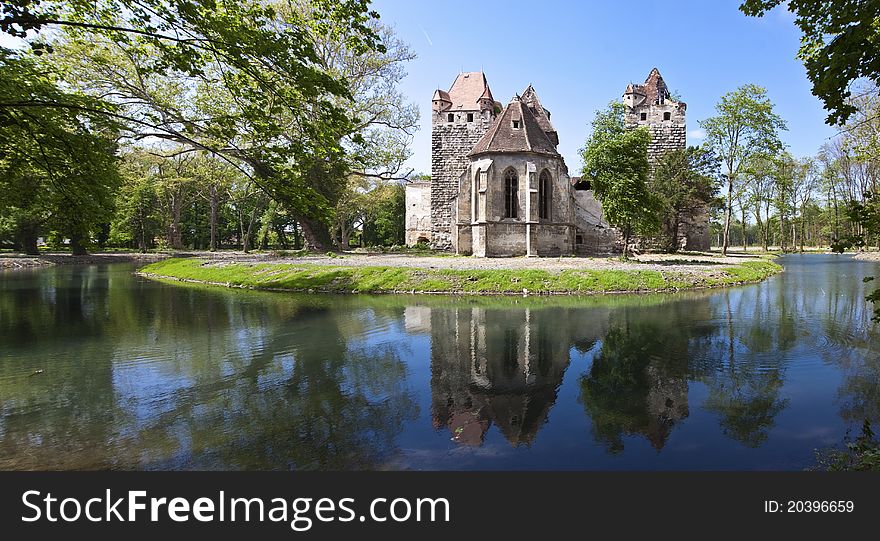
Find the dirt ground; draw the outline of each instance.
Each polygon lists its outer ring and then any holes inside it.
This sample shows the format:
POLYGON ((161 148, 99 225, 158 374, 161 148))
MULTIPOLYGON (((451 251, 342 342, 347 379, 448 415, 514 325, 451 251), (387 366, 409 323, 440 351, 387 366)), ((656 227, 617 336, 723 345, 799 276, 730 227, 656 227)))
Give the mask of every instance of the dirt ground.
POLYGON ((727 266, 749 261, 760 260, 757 256, 737 254, 730 254, 726 257, 711 253, 661 254, 642 254, 627 263, 615 256, 540 258, 513 257, 505 258, 484 258, 444 255, 433 256, 402 254, 378 254, 346 253, 332 257, 327 255, 311 255, 296 257, 279 257, 263 253, 245 254, 241 252, 225 251, 216 253, 204 252, 191 252, 175 254, 101 253, 74 257, 69 254, 47 254, 32 257, 9 254, 0 254, 0 268, 20 268, 46 266, 56 264, 91 264, 136 261, 146 263, 173 256, 194 257, 227 262, 245 262, 302 263, 338 266, 379 266, 459 270, 530 269, 554 271, 573 269, 619 270, 656 270, 699 273, 712 270, 720 266, 727 266))
POLYGON ((460 256, 431 256, 400 254, 364 254, 346 253, 340 256, 312 255, 297 257, 274 257, 262 255, 224 253, 211 255, 206 258, 240 262, 307 263, 311 264, 341 266, 381 266, 461 270, 529 269, 555 271, 574 269, 618 270, 655 270, 699 273, 712 270, 720 266, 734 265, 746 261, 759 261, 758 257, 731 254, 727 257, 709 253, 667 254, 642 254, 633 261, 625 262, 614 256, 602 257, 575 257, 541 258, 512 257, 506 258, 483 258, 460 256))
POLYGON ((172 254, 156 253, 146 253, 109 252, 107 253, 98 253, 81 256, 74 256, 68 253, 47 253, 36 256, 30 256, 8 253, 0 254, 0 269, 13 269, 42 267, 55 265, 78 264, 100 264, 130 262, 140 262, 147 263, 170 257, 172 254))

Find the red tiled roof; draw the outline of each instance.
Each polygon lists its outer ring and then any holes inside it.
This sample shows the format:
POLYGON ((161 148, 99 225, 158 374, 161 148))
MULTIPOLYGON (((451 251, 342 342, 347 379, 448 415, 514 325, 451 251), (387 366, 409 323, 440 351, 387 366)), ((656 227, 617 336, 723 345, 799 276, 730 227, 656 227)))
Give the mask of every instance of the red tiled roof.
POLYGON ((479 101, 484 98, 494 101, 485 76, 482 72, 463 72, 457 76, 448 93, 448 96, 452 104, 452 108, 458 110, 472 110, 476 111, 480 110, 480 106, 479 101))

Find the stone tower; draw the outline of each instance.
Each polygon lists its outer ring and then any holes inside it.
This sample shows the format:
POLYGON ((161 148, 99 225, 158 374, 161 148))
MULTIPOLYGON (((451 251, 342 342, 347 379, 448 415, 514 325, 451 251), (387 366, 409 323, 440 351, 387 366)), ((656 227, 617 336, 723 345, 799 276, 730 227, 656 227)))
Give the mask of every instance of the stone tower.
MULTIPOLYGON (((629 84, 623 96, 623 102, 626 106, 625 124, 629 128, 644 126, 651 131, 651 140, 648 150, 648 156, 652 171, 662 156, 668 151, 685 149, 686 145, 686 103, 673 98, 658 69, 654 67, 651 71, 644 83, 640 85, 629 84)), ((681 247, 688 250, 709 250, 708 207, 680 225, 679 242, 681 247)))
POLYGON ((666 151, 684 149, 686 144, 686 104, 673 99, 658 69, 654 67, 643 85, 628 85, 622 100, 627 107, 625 120, 627 127, 647 126, 650 130, 652 138, 648 151, 650 163, 653 167, 666 151))
POLYGON ((485 133, 494 120, 496 112, 501 110, 500 104, 495 103, 485 76, 482 72, 465 72, 458 75, 448 92, 438 89, 432 99, 432 158, 430 191, 431 223, 431 247, 437 249, 448 250, 453 248, 453 223, 454 217, 453 200, 459 190, 459 178, 469 164, 468 154, 485 133))

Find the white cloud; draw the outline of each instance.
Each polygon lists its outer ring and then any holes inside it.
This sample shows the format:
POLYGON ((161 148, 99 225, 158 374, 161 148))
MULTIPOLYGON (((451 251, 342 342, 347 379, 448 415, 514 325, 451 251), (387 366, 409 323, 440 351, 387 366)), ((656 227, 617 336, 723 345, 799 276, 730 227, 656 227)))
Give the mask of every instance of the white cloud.
POLYGON ((704 130, 700 128, 692 130, 688 133, 688 137, 695 140, 701 140, 705 138, 706 134, 704 130))

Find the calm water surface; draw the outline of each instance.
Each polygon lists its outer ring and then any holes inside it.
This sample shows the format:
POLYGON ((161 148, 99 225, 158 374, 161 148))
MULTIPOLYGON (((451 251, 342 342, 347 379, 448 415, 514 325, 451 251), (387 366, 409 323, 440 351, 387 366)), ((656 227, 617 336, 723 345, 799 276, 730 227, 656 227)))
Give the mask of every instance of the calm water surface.
POLYGON ((865 418, 880 424, 880 346, 864 295, 874 284, 862 284, 862 276, 880 273, 880 266, 843 256, 805 255, 784 257, 785 272, 761 284, 711 292, 578 299, 385 297, 271 294, 162 284, 135 277, 129 265, 66 267, 0 273, 0 469, 801 469, 815 465, 815 449, 840 444, 849 429, 855 434, 865 418))

